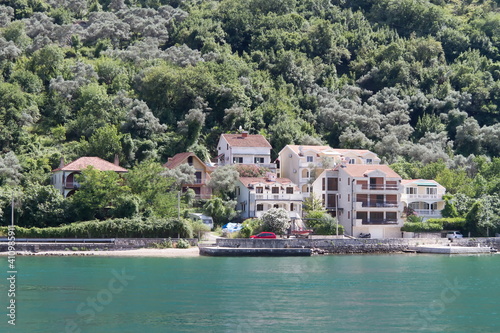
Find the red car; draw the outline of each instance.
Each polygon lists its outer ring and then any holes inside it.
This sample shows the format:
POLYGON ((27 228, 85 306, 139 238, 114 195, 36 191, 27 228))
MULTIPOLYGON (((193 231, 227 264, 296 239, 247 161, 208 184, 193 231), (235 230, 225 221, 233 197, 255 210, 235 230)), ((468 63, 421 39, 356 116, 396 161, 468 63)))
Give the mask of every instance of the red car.
POLYGON ((262 232, 256 235, 251 235, 250 238, 268 239, 276 239, 276 237, 275 233, 271 232, 262 232))

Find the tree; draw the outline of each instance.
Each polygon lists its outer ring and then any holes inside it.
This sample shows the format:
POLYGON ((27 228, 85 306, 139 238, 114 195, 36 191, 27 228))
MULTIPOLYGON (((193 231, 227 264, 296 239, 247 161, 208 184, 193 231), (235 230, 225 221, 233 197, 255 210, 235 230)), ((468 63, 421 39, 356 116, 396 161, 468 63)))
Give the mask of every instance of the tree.
POLYGON ((60 192, 51 185, 40 185, 35 183, 31 183, 26 187, 30 190, 25 190, 21 198, 20 216, 17 225, 25 227, 48 227, 57 226, 67 221, 67 204, 60 192))
POLYGON ((213 218, 215 225, 221 226, 225 223, 229 221, 236 216, 236 212, 234 208, 236 205, 236 201, 225 201, 220 198, 216 197, 209 200, 204 204, 203 209, 205 213, 213 218))
POLYGON ((91 156, 96 156, 109 161, 112 161, 114 157, 122 152, 121 141, 121 136, 118 132, 116 127, 112 125, 104 125, 106 126, 96 129, 96 130, 89 139, 88 152, 87 154, 91 156))
POLYGON ((261 216, 262 223, 265 230, 281 235, 285 234, 291 225, 290 217, 288 216, 288 212, 282 208, 272 208, 267 211, 261 216))
POLYGON ((88 166, 81 174, 76 176, 76 179, 80 185, 79 189, 70 199, 71 206, 75 214, 73 219, 81 221, 96 219, 94 218, 103 219, 109 217, 108 210, 113 207, 124 196, 130 193, 130 188, 124 185, 120 176, 115 171, 100 171, 88 166))
POLYGON ((0 186, 5 185, 18 185, 22 177, 22 168, 16 155, 14 152, 9 152, 3 156, 0 154, 0 186))
POLYGON ((221 196, 221 198, 226 199, 233 197, 239 177, 239 173, 235 167, 231 165, 228 165, 217 168, 211 175, 211 178, 207 185, 212 188, 214 192, 221 196))

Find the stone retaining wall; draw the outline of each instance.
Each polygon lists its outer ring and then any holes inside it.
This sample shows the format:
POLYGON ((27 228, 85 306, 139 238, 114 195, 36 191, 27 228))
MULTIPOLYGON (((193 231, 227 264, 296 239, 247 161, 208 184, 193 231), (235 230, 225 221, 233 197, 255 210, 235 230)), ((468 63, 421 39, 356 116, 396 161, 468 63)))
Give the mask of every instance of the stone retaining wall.
POLYGON ((302 248, 321 249, 328 253, 394 253, 406 251, 410 247, 421 245, 448 245, 448 244, 460 246, 487 246, 500 249, 500 238, 474 238, 454 239, 452 242, 445 238, 429 238, 407 239, 400 238, 396 239, 217 239, 216 243, 218 247, 255 248, 302 248))
MULTIPOLYGON (((48 251, 79 250, 87 251, 88 250, 114 250, 133 249, 151 247, 155 243, 162 243, 168 240, 168 238, 116 238, 114 243, 33 243, 35 242, 29 243, 20 242, 15 244, 16 251, 27 251, 31 252, 48 251)), ((8 244, 6 243, 0 243, 0 252, 8 252, 8 244)), ((198 246, 198 239, 184 239, 189 242, 191 246, 198 246)), ((174 244, 179 240, 175 238, 171 239, 174 244)))

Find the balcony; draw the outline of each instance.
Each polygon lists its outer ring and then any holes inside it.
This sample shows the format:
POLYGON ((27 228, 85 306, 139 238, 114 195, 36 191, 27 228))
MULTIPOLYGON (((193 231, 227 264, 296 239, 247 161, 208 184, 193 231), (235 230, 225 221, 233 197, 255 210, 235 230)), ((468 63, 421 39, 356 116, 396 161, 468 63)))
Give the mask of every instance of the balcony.
POLYGON ((80 184, 78 182, 74 181, 69 181, 65 183, 65 188, 68 189, 76 189, 80 188, 80 184))
POLYGON ((256 163, 257 166, 270 169, 272 172, 272 170, 276 170, 276 163, 256 163))
POLYGON ((441 200, 444 193, 441 193, 437 194, 403 194, 402 196, 402 200, 414 201, 417 200, 441 200))
POLYGON ((379 191, 391 191, 398 192, 400 189, 399 185, 395 185, 377 184, 363 184, 359 185, 356 185, 355 188, 356 192, 360 192, 379 191))
POLYGON ((303 198, 301 194, 252 194, 251 196, 251 200, 260 201, 302 201, 303 198))
POLYGON ((417 209, 413 211, 418 215, 416 216, 425 217, 437 217, 435 218, 441 217, 441 212, 440 210, 422 209, 417 209))
POLYGON ((357 203, 361 203, 361 207, 365 208, 366 207, 382 208, 391 207, 399 207, 399 203, 395 202, 389 202, 385 201, 387 202, 359 202, 357 203))
POLYGON ((361 219, 363 220, 360 220, 363 225, 396 225, 398 224, 398 220, 396 219, 365 219, 367 220, 361 219))

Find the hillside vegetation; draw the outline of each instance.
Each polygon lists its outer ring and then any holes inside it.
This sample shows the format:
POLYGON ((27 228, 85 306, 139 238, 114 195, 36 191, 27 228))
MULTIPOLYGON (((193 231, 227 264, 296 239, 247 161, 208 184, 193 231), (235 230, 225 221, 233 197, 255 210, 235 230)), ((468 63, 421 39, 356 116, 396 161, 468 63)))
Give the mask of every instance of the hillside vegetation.
MULTIPOLYGON (((219 135, 240 128, 265 135, 273 146, 274 158, 285 144, 327 144, 333 147, 371 149, 405 178, 435 178, 453 193, 470 199, 469 209, 475 204, 498 207, 500 184, 500 13, 498 0, 351 0, 223 0, 217 1, 165 0, 0 0, 0 207, 6 214, 13 187, 23 202, 41 203, 49 194, 37 196, 27 189, 47 188, 51 170, 58 166, 61 155, 68 161, 84 155, 97 156, 111 161, 118 153, 123 166, 131 168, 143 161, 165 162, 168 157, 180 152, 193 151, 204 160, 214 156, 219 135)), ((55 209, 43 206, 47 214, 55 209)))

